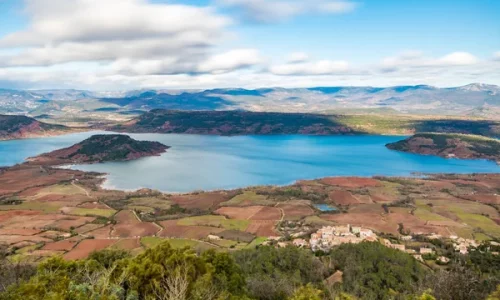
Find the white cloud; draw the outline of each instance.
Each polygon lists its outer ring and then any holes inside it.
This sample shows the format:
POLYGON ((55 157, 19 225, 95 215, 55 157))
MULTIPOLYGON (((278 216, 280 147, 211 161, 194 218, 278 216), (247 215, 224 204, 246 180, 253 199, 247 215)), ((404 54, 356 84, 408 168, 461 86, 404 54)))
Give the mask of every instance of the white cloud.
POLYGON ((152 4, 144 0, 52 0, 48 2, 44 0, 26 0, 26 13, 32 21, 28 29, 10 34, 0 41, 0 46, 24 46, 54 44, 65 42, 80 42, 87 43, 91 42, 115 40, 126 41, 141 39, 164 38, 190 33, 201 38, 219 35, 221 29, 230 22, 228 18, 215 14, 211 9, 182 5, 160 4, 152 4))
POLYGON ((500 51, 498 51, 493 54, 493 59, 496 60, 500 61, 500 51))
POLYGON ((271 66, 270 69, 270 73, 277 75, 298 75, 302 76, 307 75, 325 75, 343 73, 347 72, 349 69, 349 64, 345 61, 340 61, 323 60, 315 62, 293 63, 271 66))
POLYGON ((450 65, 469 65, 474 64, 478 62, 478 59, 473 55, 469 53, 465 52, 454 52, 452 53, 447 55, 440 58, 436 61, 437 64, 450 65))
POLYGON ((222 6, 231 7, 240 10, 244 17, 251 20, 259 22, 273 22, 282 21, 292 17, 304 14, 339 14, 351 12, 358 6, 357 3, 349 0, 217 0, 216 3, 222 6))
POLYGON ((325 2, 320 2, 318 8, 318 12, 335 13, 347 13, 352 11, 355 10, 358 5, 356 3, 348 1, 327 1, 325 2))
POLYGON ((224 73, 229 71, 234 70, 245 68, 261 63, 262 61, 258 51, 254 49, 236 49, 220 54, 209 57, 208 59, 200 64, 197 71, 204 73, 224 73))
POLYGON ((478 63, 479 59, 467 52, 454 52, 438 58, 429 57, 425 56, 423 52, 417 51, 408 51, 396 56, 383 59, 381 66, 382 70, 389 71, 393 71, 402 68, 424 68, 446 66, 458 66, 473 65, 478 63))
POLYGON ((287 62, 292 63, 306 62, 309 58, 308 54, 307 54, 303 52, 295 52, 288 55, 287 60, 287 62))
POLYGON ((44 0, 26 0, 26 13, 32 23, 24 30, 14 32, 0 39, 0 50, 5 54, 0 54, 0 67, 48 66, 76 62, 98 62, 109 65, 110 72, 123 72, 127 74, 187 74, 201 72, 228 72, 255 64, 259 61, 255 50, 234 50, 222 55, 211 56, 214 51, 228 34, 226 27, 231 23, 230 19, 217 13, 213 9, 187 5, 155 4, 145 0, 52 0, 48 2, 44 0))

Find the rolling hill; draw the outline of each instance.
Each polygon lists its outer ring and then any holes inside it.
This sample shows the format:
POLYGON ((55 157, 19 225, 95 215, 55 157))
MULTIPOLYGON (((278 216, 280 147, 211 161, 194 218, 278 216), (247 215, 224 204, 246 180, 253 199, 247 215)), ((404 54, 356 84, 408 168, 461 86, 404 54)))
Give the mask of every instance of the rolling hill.
POLYGON ((58 125, 47 124, 36 120, 32 118, 24 116, 8 115, 0 115, 0 140, 5 140, 35 137, 55 135, 70 131, 70 128, 64 126, 58 125))

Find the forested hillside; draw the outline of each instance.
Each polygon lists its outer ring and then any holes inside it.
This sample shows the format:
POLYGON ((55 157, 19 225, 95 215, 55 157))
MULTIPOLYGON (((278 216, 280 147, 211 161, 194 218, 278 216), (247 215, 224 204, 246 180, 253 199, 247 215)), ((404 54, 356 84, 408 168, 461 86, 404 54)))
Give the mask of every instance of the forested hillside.
MULTIPOLYGON (((87 260, 67 261, 57 257, 46 260, 37 267, 27 264, 10 262, 3 257, 0 268, 0 299, 158 299, 274 299, 314 300, 329 299, 450 299, 485 299, 500 282, 500 258, 482 257, 479 252, 470 257, 465 257, 438 271, 432 271, 407 254, 397 250, 388 248, 378 243, 345 244, 334 249, 329 253, 314 254, 308 250, 293 247, 277 248, 264 246, 231 252, 218 252, 211 250, 197 254, 189 248, 173 248, 167 242, 134 257, 123 250, 108 250, 93 253, 87 260)), ((493 294, 489 299, 499 299, 493 294)))

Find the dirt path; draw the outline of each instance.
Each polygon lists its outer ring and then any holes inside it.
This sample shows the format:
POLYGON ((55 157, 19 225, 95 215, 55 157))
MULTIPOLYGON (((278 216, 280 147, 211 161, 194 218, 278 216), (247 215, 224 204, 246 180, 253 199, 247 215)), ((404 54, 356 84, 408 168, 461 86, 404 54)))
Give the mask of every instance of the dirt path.
POLYGON ((142 223, 142 221, 138 216, 135 210, 130 210, 139 222, 142 223))
POLYGON ((72 182, 71 180, 71 184, 77 188, 81 190, 85 193, 87 197, 92 198, 92 197, 88 191, 82 187, 74 183, 74 179, 72 182))
POLYGON ((278 220, 278 224, 282 222, 283 222, 285 215, 285 213, 283 209, 279 207, 278 206, 279 203, 277 203, 273 206, 279 209, 281 213, 281 217, 279 221, 278 220))
POLYGON ((157 238, 158 236, 164 229, 163 227, 155 222, 153 222, 151 223, 158 227, 159 229, 159 230, 155 235, 157 238))

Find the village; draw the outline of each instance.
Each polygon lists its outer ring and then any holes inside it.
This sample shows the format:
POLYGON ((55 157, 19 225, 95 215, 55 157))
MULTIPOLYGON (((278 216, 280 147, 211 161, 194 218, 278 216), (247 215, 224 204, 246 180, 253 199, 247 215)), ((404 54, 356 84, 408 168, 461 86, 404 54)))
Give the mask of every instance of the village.
MULTIPOLYGON (((295 238, 290 241, 284 241, 282 237, 271 237, 262 245, 274 245, 278 247, 286 247, 290 245, 303 248, 310 248, 314 253, 319 251, 326 252, 330 251, 333 247, 348 243, 355 244, 363 242, 379 242, 387 247, 401 251, 413 256, 416 259, 422 262, 431 259, 442 265, 450 262, 450 258, 443 255, 437 255, 436 246, 414 246, 419 244, 415 242, 421 236, 428 240, 446 240, 451 241, 454 251, 462 255, 466 255, 471 251, 475 251, 482 243, 475 240, 462 238, 455 235, 443 236, 434 233, 425 235, 418 234, 412 235, 402 235, 396 239, 393 236, 392 241, 387 238, 377 235, 373 230, 357 226, 348 225, 325 226, 310 235, 310 239, 300 238, 295 238)), ((490 240, 489 245, 496 247, 500 247, 500 243, 490 240)), ((496 255, 500 253, 492 250, 491 254, 496 255)))

